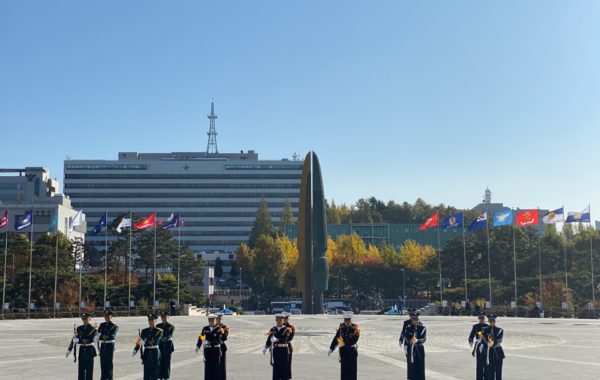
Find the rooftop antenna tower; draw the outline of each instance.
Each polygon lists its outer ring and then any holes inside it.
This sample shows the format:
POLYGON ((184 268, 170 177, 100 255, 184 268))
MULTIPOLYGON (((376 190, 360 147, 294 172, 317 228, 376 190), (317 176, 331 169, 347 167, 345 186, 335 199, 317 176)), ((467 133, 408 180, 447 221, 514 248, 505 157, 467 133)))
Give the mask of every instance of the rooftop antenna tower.
POLYGON ((208 134, 208 141, 206 153, 207 156, 212 153, 218 153, 217 140, 217 134, 215 126, 215 121, 217 117, 214 112, 214 101, 211 100, 211 113, 207 116, 210 121, 210 125, 208 134))
POLYGON ((487 204, 491 204, 491 196, 492 198, 491 190, 488 188, 486 188, 484 198, 484 203, 487 204))

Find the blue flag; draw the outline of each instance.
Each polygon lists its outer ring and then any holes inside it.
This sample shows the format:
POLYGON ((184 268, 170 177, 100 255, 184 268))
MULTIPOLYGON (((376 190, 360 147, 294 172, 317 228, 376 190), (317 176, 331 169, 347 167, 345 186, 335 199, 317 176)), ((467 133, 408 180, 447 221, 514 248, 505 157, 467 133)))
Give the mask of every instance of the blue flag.
POLYGON ((105 213, 94 228, 93 227, 92 234, 94 235, 98 235, 102 230, 102 229, 107 227, 107 213, 105 213))
POLYGON ((48 227, 47 232, 49 234, 53 232, 57 231, 58 215, 58 211, 56 211, 53 216, 51 222, 48 227))
POLYGON ((590 212, 590 208, 589 206, 581 212, 569 212, 567 216, 566 223, 590 223, 591 221, 590 212))
POLYGON ((511 210, 506 210, 495 213, 493 217, 493 226, 496 227, 510 225, 514 224, 513 223, 513 211, 511 210))
POLYGON ((175 214, 172 213, 170 217, 167 220, 165 224, 162 228, 163 230, 172 229, 176 228, 181 226, 181 221, 179 213, 175 214))
POLYGON ((441 227, 445 229, 458 227, 462 227, 463 225, 463 221, 464 217, 463 213, 458 213, 453 215, 449 216, 442 221, 441 227))
POLYGON ((15 229, 16 231, 20 231, 27 228, 32 225, 33 221, 33 210, 31 209, 27 211, 26 211, 25 215, 21 216, 17 216, 15 220, 15 229))
POLYGON ((475 231, 480 229, 487 228, 487 222, 488 224, 487 217, 487 212, 485 212, 482 214, 473 221, 469 226, 469 231, 475 231))

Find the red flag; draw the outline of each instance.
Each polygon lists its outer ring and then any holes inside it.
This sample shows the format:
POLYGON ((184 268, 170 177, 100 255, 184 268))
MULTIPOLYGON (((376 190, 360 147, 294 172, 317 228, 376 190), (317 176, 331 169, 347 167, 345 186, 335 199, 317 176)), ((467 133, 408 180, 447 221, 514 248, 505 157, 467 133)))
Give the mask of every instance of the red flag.
POLYGON ((525 210, 519 211, 516 215, 516 225, 523 227, 531 226, 539 224, 539 214, 538 210, 525 210))
POLYGON ((8 223, 8 212, 9 211, 5 210, 4 214, 1 218, 0 216, 0 228, 1 228, 5 227, 8 223))
POLYGON ((420 231, 426 230, 430 228, 437 227, 438 225, 439 220, 439 216, 438 213, 436 213, 430 217, 426 222, 422 224, 419 228, 420 231))
POLYGON ((147 218, 142 220, 139 222, 133 224, 133 226, 135 230, 139 230, 156 227, 156 213, 151 213, 147 218))

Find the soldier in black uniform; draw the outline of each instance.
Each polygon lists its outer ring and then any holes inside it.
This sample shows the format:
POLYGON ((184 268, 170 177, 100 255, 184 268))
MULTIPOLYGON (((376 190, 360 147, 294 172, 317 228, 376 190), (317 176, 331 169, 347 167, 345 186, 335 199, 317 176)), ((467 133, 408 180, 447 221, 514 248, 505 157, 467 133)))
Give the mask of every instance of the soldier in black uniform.
POLYGON ((357 345, 360 335, 360 328, 358 324, 352 323, 352 314, 348 313, 344 315, 344 322, 340 324, 332 341, 328 353, 329 357, 338 346, 341 366, 341 380, 357 380, 357 358, 358 354, 357 350, 358 346, 357 345))
POLYGON ((406 330, 407 326, 411 324, 412 319, 411 319, 416 310, 412 308, 407 309, 408 319, 404 320, 402 329, 400 335, 399 339, 399 343, 401 347, 404 347, 404 334, 406 330))
POLYGON ((426 328, 419 320, 420 311, 415 311, 411 317, 411 322, 407 327, 404 333, 404 348, 407 359, 407 379, 412 380, 425 380, 425 355, 424 344, 426 340, 426 328))
POLYGON ((203 349, 205 366, 204 371, 204 376, 205 380, 220 380, 220 367, 221 345, 224 329, 216 325, 216 315, 210 314, 208 317, 208 325, 203 328, 197 342, 196 353, 201 349, 203 349))
POLYGON ((275 380, 290 380, 289 351, 289 344, 288 346, 289 337, 292 333, 291 328, 287 327, 283 324, 283 314, 276 314, 276 326, 272 327, 268 333, 268 336, 263 350, 263 354, 266 354, 267 350, 271 350, 272 379, 275 380))
POLYGON ((169 312, 164 310, 161 314, 161 323, 157 324, 157 328, 161 329, 163 333, 158 345, 160 353, 160 362, 158 370, 158 379, 169 379, 170 377, 171 356, 174 351, 173 337, 175 329, 175 326, 168 322, 169 312))
POLYGON ((78 380, 93 380, 94 359, 97 355, 94 345, 94 341, 97 333, 97 329, 89 324, 91 315, 87 313, 83 313, 81 317, 83 324, 77 327, 73 341, 75 345, 79 344, 78 380))
POLYGON ((482 311, 478 316, 479 323, 473 325, 470 334, 468 338, 469 345, 473 348, 472 354, 476 359, 476 380, 485 380, 485 371, 486 361, 484 352, 483 333, 484 328, 490 326, 485 322, 486 314, 482 311))
POLYGON ((155 314, 151 312, 148 316, 148 323, 149 327, 142 330, 140 336, 143 345, 142 358, 142 363, 144 367, 144 373, 143 380, 158 380, 158 370, 160 363, 160 351, 158 346, 163 334, 163 330, 155 326, 156 321, 159 317, 155 314))
POLYGON ((115 350, 115 340, 118 330, 118 326, 112 322, 113 312, 110 310, 105 310, 104 317, 105 322, 101 323, 98 329, 99 340, 98 341, 98 347, 100 355, 101 375, 99 380, 113 380, 113 358, 115 350))
POLYGON ((283 315, 284 317, 283 322, 284 326, 289 327, 292 331, 290 335, 288 340, 289 352, 289 370, 290 380, 292 377, 292 360, 293 350, 292 341, 295 335, 295 326, 289 323, 289 318, 291 314, 288 312, 284 312, 283 315))
POLYGON ((223 329, 223 334, 221 340, 221 346, 220 369, 220 380, 226 380, 226 357, 227 347, 226 342, 228 338, 229 330, 228 326, 222 323, 223 313, 217 313, 216 325, 223 329))
POLYGON ((488 315, 489 326, 484 329, 484 340, 486 347, 485 346, 486 361, 485 380, 502 380, 502 368, 505 355, 501 345, 503 338, 503 329, 496 326, 496 315, 488 315))

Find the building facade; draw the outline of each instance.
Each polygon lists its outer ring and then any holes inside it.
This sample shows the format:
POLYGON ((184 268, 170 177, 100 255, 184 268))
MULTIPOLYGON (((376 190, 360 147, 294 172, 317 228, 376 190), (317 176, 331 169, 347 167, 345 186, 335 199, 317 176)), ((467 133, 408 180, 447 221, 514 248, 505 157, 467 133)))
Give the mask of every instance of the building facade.
MULTIPOLYGON (((24 215, 28 210, 33 209, 33 241, 37 240, 41 234, 48 232, 50 225, 56 215, 56 227, 50 229, 57 230, 66 235, 72 240, 85 240, 86 225, 85 214, 82 213, 79 225, 70 227, 78 211, 72 207, 71 200, 65 195, 56 193, 58 186, 58 180, 50 178, 48 170, 42 167, 27 167, 20 169, 0 169, 0 213, 3 214, 7 209, 9 217, 8 229, 14 231, 15 219, 24 215)), ((21 231, 30 237, 31 227, 21 231)))
MULTIPOLYGON (((259 160, 257 152, 251 151, 236 153, 181 152, 165 153, 120 152, 117 160, 68 160, 64 162, 64 191, 71 199, 75 207, 85 210, 88 220, 88 233, 107 211, 110 221, 122 214, 132 213, 144 216, 156 211, 158 219, 166 219, 173 213, 179 213, 184 222, 181 232, 181 242, 196 251, 200 257, 209 262, 214 261, 218 257, 226 261, 233 260, 235 252, 241 243, 247 241, 260 201, 264 198, 268 203, 273 222, 277 224, 281 216, 285 202, 290 202, 295 217, 297 216, 302 160, 259 160)), ((104 248, 104 237, 88 236, 88 243, 101 250, 104 248)))

